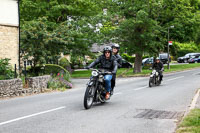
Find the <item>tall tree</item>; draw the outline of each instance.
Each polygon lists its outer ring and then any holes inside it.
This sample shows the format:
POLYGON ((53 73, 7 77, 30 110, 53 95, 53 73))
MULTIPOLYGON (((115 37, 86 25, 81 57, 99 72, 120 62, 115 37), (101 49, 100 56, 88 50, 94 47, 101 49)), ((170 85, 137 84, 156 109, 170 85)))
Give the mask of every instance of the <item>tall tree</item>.
POLYGON ((167 45, 167 30, 169 26, 173 25, 176 27, 176 31, 171 31, 171 36, 175 39, 180 42, 190 41, 193 40, 197 30, 199 26, 199 18, 196 16, 199 16, 199 0, 147 0, 143 1, 137 0, 111 0, 107 7, 108 11, 112 14, 113 18, 118 18, 112 25, 116 25, 115 36, 114 38, 120 42, 123 46, 127 47, 128 53, 136 55, 134 67, 134 72, 136 73, 141 72, 141 68, 142 56, 144 52, 153 53, 159 53, 160 51, 164 51, 167 45))
POLYGON ((35 63, 41 64, 45 63, 49 60, 57 56, 62 52, 66 52, 70 53, 74 56, 81 56, 89 54, 89 46, 94 42, 95 38, 95 31, 94 33, 95 27, 92 17, 102 11, 100 6, 97 5, 98 1, 96 0, 93 1, 89 0, 28 0, 20 0, 21 22, 21 35, 22 33, 21 42, 23 51, 26 53, 26 58, 31 57, 35 58, 35 63))

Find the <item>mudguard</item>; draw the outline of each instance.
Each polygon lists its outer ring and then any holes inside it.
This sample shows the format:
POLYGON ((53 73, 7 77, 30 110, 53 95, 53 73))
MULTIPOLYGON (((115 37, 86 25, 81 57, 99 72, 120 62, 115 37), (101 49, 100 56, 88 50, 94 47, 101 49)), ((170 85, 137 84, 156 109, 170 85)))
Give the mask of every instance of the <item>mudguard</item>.
POLYGON ((91 86, 94 85, 94 81, 93 80, 89 80, 87 84, 87 86, 91 86))

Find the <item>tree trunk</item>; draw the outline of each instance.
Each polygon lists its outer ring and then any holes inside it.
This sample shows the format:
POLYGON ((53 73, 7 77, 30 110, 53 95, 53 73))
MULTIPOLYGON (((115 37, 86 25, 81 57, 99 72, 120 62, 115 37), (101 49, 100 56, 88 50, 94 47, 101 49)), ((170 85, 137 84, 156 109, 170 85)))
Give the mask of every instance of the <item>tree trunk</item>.
POLYGON ((143 72, 142 71, 142 54, 140 53, 136 53, 136 56, 134 66, 134 71, 132 72, 137 73, 143 72))

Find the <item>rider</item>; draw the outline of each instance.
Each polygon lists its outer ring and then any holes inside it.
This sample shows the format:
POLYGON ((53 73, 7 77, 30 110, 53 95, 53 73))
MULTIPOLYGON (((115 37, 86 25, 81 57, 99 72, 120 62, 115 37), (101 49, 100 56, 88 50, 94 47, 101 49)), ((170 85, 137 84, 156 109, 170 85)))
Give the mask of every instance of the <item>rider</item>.
POLYGON ((156 70, 158 72, 159 72, 160 77, 160 81, 162 81, 163 75, 162 73, 164 69, 163 64, 157 56, 155 63, 154 62, 152 68, 156 70))
MULTIPOLYGON (((118 68, 122 67, 122 58, 119 54, 120 47, 119 44, 113 43, 111 47, 112 47, 112 51, 113 55, 116 59, 118 66, 118 68)), ((111 90, 111 94, 112 96, 113 92, 115 86, 116 74, 114 74, 111 83, 112 81, 111 88, 112 88, 111 90)))
POLYGON ((119 44, 113 43, 112 46, 112 52, 115 57, 117 61, 119 69, 121 66, 122 68, 122 58, 119 54, 120 47, 119 44))
MULTIPOLYGON (((89 68, 88 69, 93 67, 98 64, 100 64, 100 68, 102 68, 110 72, 114 75, 116 74, 118 66, 114 56, 112 56, 112 48, 109 46, 105 46, 103 50, 103 55, 100 56, 93 62, 87 67, 85 68, 89 68)), ((107 74, 107 75, 104 76, 105 83, 105 87, 107 91, 106 94, 105 98, 108 99, 109 99, 110 95, 111 87, 111 83, 112 75, 107 74)))

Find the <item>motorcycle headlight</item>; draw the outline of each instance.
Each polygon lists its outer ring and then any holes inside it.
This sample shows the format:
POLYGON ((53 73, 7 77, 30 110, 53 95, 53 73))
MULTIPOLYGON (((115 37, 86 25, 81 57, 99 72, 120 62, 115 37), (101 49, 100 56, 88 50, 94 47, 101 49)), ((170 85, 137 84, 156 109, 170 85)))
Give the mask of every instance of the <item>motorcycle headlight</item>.
POLYGON ((153 70, 152 73, 155 74, 156 72, 156 70, 153 70))
POLYGON ((96 71, 92 71, 92 76, 98 76, 98 72, 96 71))

